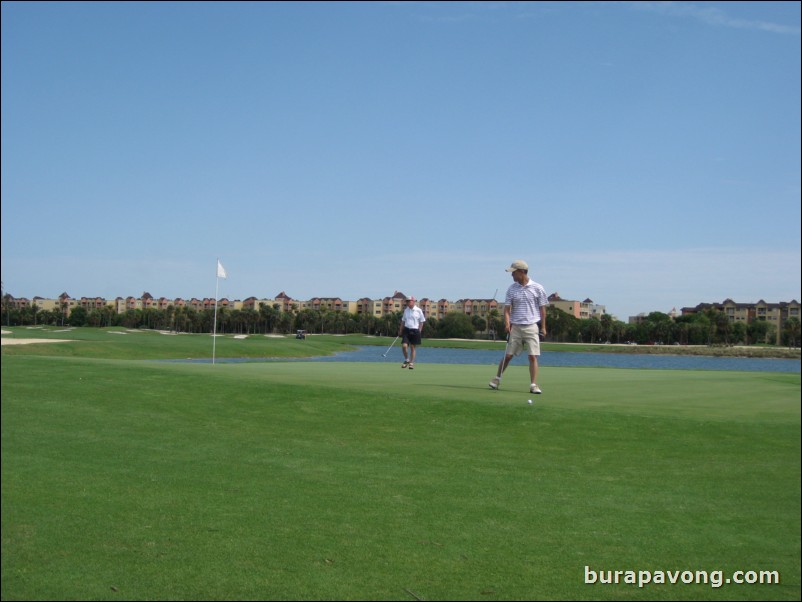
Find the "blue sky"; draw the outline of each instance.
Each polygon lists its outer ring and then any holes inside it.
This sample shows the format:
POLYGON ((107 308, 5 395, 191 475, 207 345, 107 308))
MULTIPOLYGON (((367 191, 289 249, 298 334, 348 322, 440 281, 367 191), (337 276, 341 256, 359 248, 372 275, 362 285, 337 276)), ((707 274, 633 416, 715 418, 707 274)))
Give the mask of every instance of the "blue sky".
POLYGON ((528 260, 531 277, 566 299, 591 299, 619 318, 731 298, 740 302, 800 300, 800 4, 796 2, 654 2, 64 3, 2 2, 2 278, 5 292, 18 297, 99 296, 213 297, 218 256, 228 272, 218 294, 229 299, 272 298, 281 291, 295 297, 381 298, 399 291, 422 298, 501 298, 512 278, 503 270, 516 258, 528 260))

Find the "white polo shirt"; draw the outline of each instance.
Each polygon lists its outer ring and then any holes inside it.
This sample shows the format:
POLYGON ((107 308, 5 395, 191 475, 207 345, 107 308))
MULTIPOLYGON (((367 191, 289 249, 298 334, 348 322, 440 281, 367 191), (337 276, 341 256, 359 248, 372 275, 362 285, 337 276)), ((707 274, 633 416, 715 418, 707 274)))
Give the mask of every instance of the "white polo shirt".
POLYGON ((405 326, 410 329, 420 329, 420 327, 426 320, 423 312, 419 307, 415 306, 412 308, 406 307, 404 310, 402 319, 405 326))

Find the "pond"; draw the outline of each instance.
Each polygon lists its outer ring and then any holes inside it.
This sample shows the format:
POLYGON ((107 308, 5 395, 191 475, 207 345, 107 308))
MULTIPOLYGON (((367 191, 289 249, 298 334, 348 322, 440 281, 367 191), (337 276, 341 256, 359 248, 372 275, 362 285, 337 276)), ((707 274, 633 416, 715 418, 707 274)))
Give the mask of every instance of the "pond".
MULTIPOLYGON (((785 359, 691 356, 672 355, 559 352, 547 352, 540 356, 539 363, 540 367, 592 367, 656 369, 780 372, 800 373, 801 360, 785 359)), ((217 363, 275 361, 359 362, 402 363, 403 357, 400 348, 392 348, 385 358, 386 347, 362 346, 355 350, 338 353, 334 355, 308 358, 216 358, 217 363)), ((416 364, 471 364, 497 366, 503 355, 503 351, 443 348, 429 348, 422 346, 417 349, 416 364)), ((526 355, 522 354, 511 361, 511 365, 527 365, 526 355)), ((210 362, 210 359, 181 361, 210 362)))

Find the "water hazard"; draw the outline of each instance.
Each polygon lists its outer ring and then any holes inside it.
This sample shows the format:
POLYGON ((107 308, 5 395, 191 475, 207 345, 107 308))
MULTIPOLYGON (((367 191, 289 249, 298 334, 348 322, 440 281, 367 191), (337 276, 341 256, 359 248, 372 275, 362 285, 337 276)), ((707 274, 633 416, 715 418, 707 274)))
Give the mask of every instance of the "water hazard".
MULTIPOLYGON (((554 352, 547 352, 539 357, 539 365, 543 367, 605 367, 609 368, 739 371, 800 373, 801 360, 784 359, 637 354, 554 352)), ((382 356, 388 349, 375 346, 360 346, 357 350, 340 352, 334 355, 305 358, 216 358, 217 363, 261 362, 280 361, 353 362, 400 363, 404 360, 400 349, 392 349, 386 358, 382 356)), ((484 350, 441 348, 429 348, 422 346, 417 349, 416 364, 472 364, 493 366, 498 364, 504 353, 500 350, 484 350)), ((527 365, 526 355, 522 354, 512 360, 511 365, 527 365)), ((175 360, 179 361, 205 363, 212 359, 198 360, 175 360)))

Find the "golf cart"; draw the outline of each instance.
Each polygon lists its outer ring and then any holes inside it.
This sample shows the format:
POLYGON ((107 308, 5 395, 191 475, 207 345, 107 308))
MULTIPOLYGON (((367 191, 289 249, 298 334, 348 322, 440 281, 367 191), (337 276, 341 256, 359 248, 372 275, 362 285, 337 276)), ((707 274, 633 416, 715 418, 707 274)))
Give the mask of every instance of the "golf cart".
POLYGON ((298 329, 296 333, 296 339, 305 339, 306 337, 306 330, 302 330, 298 329))

